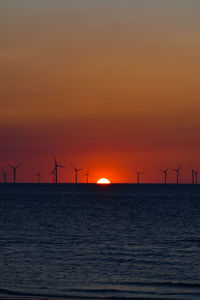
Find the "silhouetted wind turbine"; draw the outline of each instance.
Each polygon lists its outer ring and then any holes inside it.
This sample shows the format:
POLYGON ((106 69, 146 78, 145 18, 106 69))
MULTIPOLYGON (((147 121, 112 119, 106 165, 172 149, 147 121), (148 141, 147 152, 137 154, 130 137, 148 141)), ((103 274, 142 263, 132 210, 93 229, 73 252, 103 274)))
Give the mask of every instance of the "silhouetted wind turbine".
POLYGON ((55 177, 55 183, 58 183, 58 168, 65 168, 65 167, 57 163, 56 157, 57 156, 53 155, 55 163, 54 167, 55 177))
POLYGON ((195 171, 191 166, 192 176, 192 184, 194 184, 195 178, 195 171))
POLYGON ((4 184, 8 181, 6 180, 7 178, 8 172, 7 172, 4 170, 2 170, 2 172, 4 183, 4 184))
POLYGON ((140 172, 136 170, 135 170, 137 174, 137 182, 139 185, 140 181, 140 175, 143 174, 144 174, 144 172, 140 172))
POLYGON ((35 175, 38 179, 38 181, 36 182, 40 183, 41 173, 39 171, 39 173, 35 175))
POLYGON ((21 163, 15 166, 10 164, 8 164, 13 170, 13 183, 16 183, 16 170, 23 164, 21 163))
POLYGON ((88 170, 86 174, 83 175, 86 177, 86 182, 88 185, 90 175, 88 170))
POLYGON ((75 172, 75 182, 77 185, 78 181, 78 172, 82 171, 84 169, 77 169, 72 163, 72 166, 75 172))
POLYGON ((179 184, 179 179, 181 166, 180 164, 179 167, 177 169, 173 169, 174 172, 175 170, 177 177, 177 184, 179 184))
POLYGON ((164 181, 165 185, 167 182, 168 172, 169 168, 165 169, 161 169, 161 173, 162 171, 164 174, 164 181))

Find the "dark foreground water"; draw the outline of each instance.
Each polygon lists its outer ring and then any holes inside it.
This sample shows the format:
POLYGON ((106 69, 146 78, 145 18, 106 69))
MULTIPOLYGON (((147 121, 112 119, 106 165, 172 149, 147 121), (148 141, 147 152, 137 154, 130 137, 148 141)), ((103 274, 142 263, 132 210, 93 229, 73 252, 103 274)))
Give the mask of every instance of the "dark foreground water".
POLYGON ((108 186, 84 185, 19 184, 13 185, 0 185, 0 296, 27 295, 66 297, 78 297, 96 299, 100 298, 141 299, 200 299, 200 185, 112 185, 108 186))

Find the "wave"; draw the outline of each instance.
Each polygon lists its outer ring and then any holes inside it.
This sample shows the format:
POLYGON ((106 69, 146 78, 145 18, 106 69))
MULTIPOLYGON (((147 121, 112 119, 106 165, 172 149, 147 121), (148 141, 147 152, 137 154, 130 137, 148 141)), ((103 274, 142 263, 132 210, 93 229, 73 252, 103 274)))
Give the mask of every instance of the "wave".
POLYGON ((30 300, 34 300, 39 299, 37 300, 57 299, 66 299, 87 300, 178 300, 175 298, 169 298, 156 296, 150 297, 152 296, 143 297, 145 296, 133 296, 129 297, 125 296, 109 296, 111 297, 104 296, 90 295, 92 296, 69 295, 51 294, 31 293, 22 292, 4 289, 0 289, 0 299, 5 299, 3 300, 11 299, 10 297, 12 296, 12 300, 17 300, 22 299, 27 300, 27 298, 30 300))
POLYGON ((16 299, 19 297, 24 298, 28 297, 29 299, 34 298, 55 299, 53 298, 62 299, 77 299, 90 300, 95 299, 100 300, 110 300, 114 299, 119 300, 137 300, 141 299, 146 300, 177 300, 177 297, 184 297, 178 299, 183 299, 188 296, 197 297, 199 297, 200 291, 200 284, 196 283, 169 282, 122 282, 118 284, 118 288, 114 288, 114 283, 110 282, 110 283, 105 284, 104 288, 84 289, 69 289, 64 292, 60 293, 38 293, 23 291, 12 290, 0 288, 0 299, 8 298, 13 297, 16 299), (156 287, 173 288, 173 290, 168 290, 168 292, 164 292, 140 291, 135 291, 128 289, 120 289, 120 287, 126 286, 139 287, 137 286, 156 288, 156 287), (113 285, 113 288, 105 288, 106 285, 113 285), (174 290, 174 288, 179 288, 179 290, 174 290))
MULTIPOLYGON (((166 287, 187 288, 200 288, 200 284, 196 283, 177 282, 173 282, 169 281, 161 282, 157 281, 159 282, 122 282, 118 284, 123 286, 125 285, 129 285, 136 286, 134 285, 141 286, 154 287, 158 286, 162 287, 166 287)), ((113 282, 111 282, 107 284, 116 284, 113 282)))

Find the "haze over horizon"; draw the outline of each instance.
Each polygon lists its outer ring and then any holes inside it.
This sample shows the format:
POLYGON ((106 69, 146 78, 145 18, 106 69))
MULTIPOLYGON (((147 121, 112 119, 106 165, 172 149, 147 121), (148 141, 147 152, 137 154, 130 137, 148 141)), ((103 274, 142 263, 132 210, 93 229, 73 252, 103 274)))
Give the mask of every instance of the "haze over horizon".
MULTIPOLYGON (((1 80, 0 93, 1 97, 0 122, 0 162, 2 167, 9 162, 23 162, 23 167, 18 172, 18 181, 35 181, 34 174, 41 170, 44 182, 50 180, 49 172, 53 165, 52 153, 56 154, 58 161, 69 167, 71 163, 90 171, 94 182, 101 177, 107 177, 113 182, 136 182, 135 169, 144 170, 144 182, 162 182, 160 168, 183 166, 183 182, 191 182, 190 166, 200 169, 200 141, 199 137, 200 123, 199 113, 200 109, 199 97, 200 93, 199 79, 200 59, 200 2, 195 0, 135 0, 71 0, 67 1, 39 0, 21 0, 15 1, 0 1, 0 12, 1 24, 0 31, 1 45, 0 52, 1 80)), ((59 171, 60 182, 67 182, 73 180, 73 169, 59 171)), ((175 182, 175 175, 171 172, 169 181, 175 182)), ((85 181, 85 177, 80 177, 80 181, 85 181)))

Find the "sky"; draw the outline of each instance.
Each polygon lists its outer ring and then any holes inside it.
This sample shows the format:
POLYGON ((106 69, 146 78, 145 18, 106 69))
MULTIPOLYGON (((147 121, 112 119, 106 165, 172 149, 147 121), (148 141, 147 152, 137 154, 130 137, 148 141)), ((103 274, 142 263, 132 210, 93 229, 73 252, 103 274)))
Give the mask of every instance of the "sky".
MULTIPOLYGON (((84 174, 89 170, 92 182, 96 182, 98 178, 107 177, 113 182, 136 182, 136 169, 144 171, 142 182, 162 182, 163 178, 159 168, 174 168, 182 164, 182 182, 191 182, 191 166, 196 169, 200 168, 200 86, 199 82, 200 72, 200 0, 65 0, 1 0, 0 5, 0 70, 0 162, 1 168, 6 169, 7 163, 23 163, 17 174, 19 182, 36 181, 35 174, 41 171, 43 181, 51 181, 50 172, 53 167, 52 152, 56 155, 58 161, 67 167, 59 172, 59 182, 73 182, 74 178, 71 163, 85 170, 80 174, 79 181, 85 182, 84 174)), ((171 170, 169 174, 169 182, 175 182, 175 173, 171 170)))

